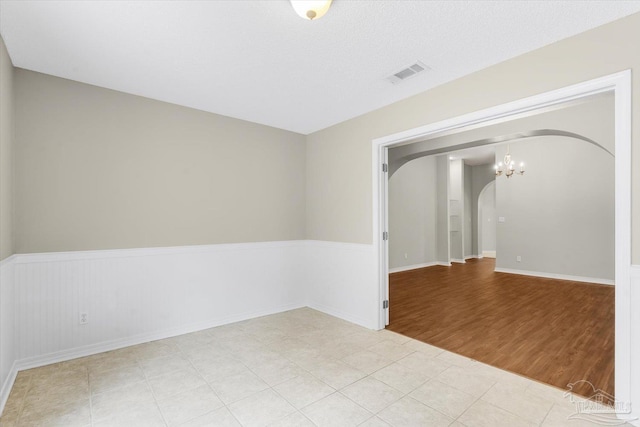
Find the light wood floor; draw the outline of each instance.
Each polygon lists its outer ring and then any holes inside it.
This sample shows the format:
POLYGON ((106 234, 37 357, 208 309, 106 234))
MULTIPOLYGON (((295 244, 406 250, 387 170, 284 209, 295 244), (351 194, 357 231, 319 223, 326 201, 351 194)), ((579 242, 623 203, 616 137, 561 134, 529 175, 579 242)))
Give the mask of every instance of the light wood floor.
MULTIPOLYGON (((589 380, 595 387, 614 395, 614 287, 605 285, 599 285, 494 272, 495 259, 469 259, 466 264, 455 264, 450 267, 437 266, 390 274, 390 323, 388 329, 442 348, 566 390, 567 384, 580 380, 589 380)), ((591 395, 590 390, 585 387, 575 390, 578 394, 591 395)))

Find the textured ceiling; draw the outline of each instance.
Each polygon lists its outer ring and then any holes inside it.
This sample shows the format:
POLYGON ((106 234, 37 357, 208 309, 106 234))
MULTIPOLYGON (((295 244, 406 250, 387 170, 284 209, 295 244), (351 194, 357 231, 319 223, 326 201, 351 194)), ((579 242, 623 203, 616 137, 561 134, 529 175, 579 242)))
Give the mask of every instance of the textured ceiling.
POLYGON ((257 1, 4 1, 0 1, 0 30, 15 66, 95 85, 307 134, 386 105, 499 62, 640 10, 640 1, 369 1, 335 0, 327 15, 318 21, 306 21, 298 17, 287 0, 257 1), (417 60, 433 69, 395 86, 384 78, 417 60))

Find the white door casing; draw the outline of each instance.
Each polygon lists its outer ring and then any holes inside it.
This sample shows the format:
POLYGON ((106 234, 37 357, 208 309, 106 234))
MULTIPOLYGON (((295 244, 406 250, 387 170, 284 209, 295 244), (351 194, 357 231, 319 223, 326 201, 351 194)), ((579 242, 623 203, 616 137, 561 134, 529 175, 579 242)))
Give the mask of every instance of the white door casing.
MULTIPOLYGON (((606 92, 613 92, 615 97, 615 319, 615 396, 618 401, 631 402, 631 345, 640 345, 631 341, 631 180, 631 69, 617 73, 493 107, 372 140, 372 205, 375 284, 379 295, 379 328, 384 328, 388 321, 388 310, 382 309, 382 302, 388 298, 388 264, 387 245, 382 239, 382 233, 388 229, 387 174, 382 171, 381 163, 387 163, 387 151, 389 147, 411 140, 415 141, 437 133, 459 129, 521 114, 606 92)), ((633 416, 640 415, 638 409, 633 409, 633 416)))

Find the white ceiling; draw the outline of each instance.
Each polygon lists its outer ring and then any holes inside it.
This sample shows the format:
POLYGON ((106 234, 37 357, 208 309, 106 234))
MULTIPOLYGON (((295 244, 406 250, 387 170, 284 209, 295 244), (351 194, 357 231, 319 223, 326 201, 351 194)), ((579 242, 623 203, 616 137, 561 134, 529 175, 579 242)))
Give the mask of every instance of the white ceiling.
POLYGON ((0 5, 0 31, 15 66, 121 91, 307 134, 389 104, 496 63, 619 18, 640 11, 640 1, 371 1, 335 0, 327 15, 318 21, 307 21, 298 17, 287 0, 251 1, 2 1, 0 5), (417 60, 433 69, 395 86, 384 78, 417 60))
POLYGON ((495 164, 495 158, 496 148, 494 144, 489 146, 483 146, 471 148, 464 150, 450 153, 449 156, 451 160, 462 159, 466 165, 474 166, 488 164, 495 164))

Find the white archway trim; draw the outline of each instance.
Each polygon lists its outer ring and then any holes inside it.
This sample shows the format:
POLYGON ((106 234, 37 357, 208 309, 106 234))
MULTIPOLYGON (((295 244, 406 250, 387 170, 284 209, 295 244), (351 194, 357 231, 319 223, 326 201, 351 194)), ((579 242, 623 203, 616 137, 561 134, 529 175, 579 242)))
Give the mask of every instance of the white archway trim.
MULTIPOLYGON (((390 146, 442 132, 479 124, 551 106, 605 92, 613 91, 615 96, 615 280, 615 394, 617 399, 624 402, 631 401, 631 289, 631 98, 631 69, 621 72, 494 107, 482 110, 372 140, 372 206, 375 285, 378 290, 379 327, 383 329, 388 319, 388 310, 383 309, 383 301, 388 298, 388 243, 381 236, 388 230, 387 179, 382 166, 387 163, 387 151, 390 146)), ((640 415, 640 400, 632 408, 635 416, 640 415)), ((640 342, 632 345, 640 347, 640 342)), ((640 383, 633 386, 640 387, 640 383)))
POLYGON ((483 247, 482 241, 483 243, 482 233, 484 226, 484 222, 482 217, 482 213, 480 201, 482 200, 485 195, 486 191, 493 185, 495 189, 495 180, 492 180, 484 186, 479 194, 477 202, 478 206, 477 219, 478 224, 477 235, 477 239, 478 245, 477 249, 478 255, 481 259, 484 256, 483 247))

